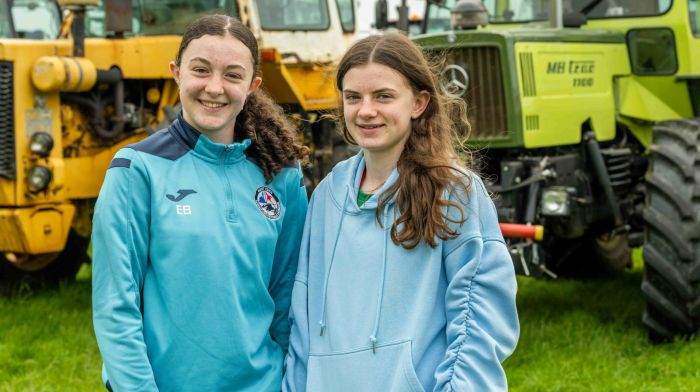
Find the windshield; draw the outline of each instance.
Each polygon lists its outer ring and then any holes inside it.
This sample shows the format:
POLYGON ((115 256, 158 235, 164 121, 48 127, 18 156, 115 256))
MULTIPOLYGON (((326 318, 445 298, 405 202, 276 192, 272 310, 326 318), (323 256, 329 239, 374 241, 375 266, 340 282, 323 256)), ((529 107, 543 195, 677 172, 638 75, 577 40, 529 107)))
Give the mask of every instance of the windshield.
MULTIPOLYGON (((126 35, 181 35, 189 23, 202 15, 216 13, 224 14, 239 17, 235 0, 132 0, 132 31, 126 35)), ((101 0, 99 6, 88 11, 86 15, 86 35, 92 37, 104 37, 107 33, 105 29, 105 9, 101 0)))
POLYGON ((9 10, 6 2, 0 2, 0 38, 8 38, 13 36, 10 15, 9 10))
MULTIPOLYGON (((489 15, 489 23, 523 23, 535 21, 544 21, 548 19, 550 4, 550 0, 485 0, 483 3, 489 15)), ((658 15, 667 12, 671 6, 672 0, 603 0, 586 13, 588 19, 646 16, 658 15)), ((455 0, 443 0, 440 5, 429 3, 428 18, 426 29, 427 33, 449 30, 450 10, 455 5, 455 0)), ((581 12, 596 0, 562 0, 562 4, 564 13, 581 12)))
POLYGON ((258 0, 256 2, 262 28, 266 30, 325 30, 329 28, 329 14, 326 0, 258 0))
POLYGON ((697 0, 689 0, 689 13, 691 29, 694 35, 696 36, 700 35, 700 14, 697 9, 697 0))
POLYGON ((11 2, 11 7, 8 11, 8 2, 0 2, 0 37, 5 38, 51 39, 55 39, 60 28, 61 19, 58 7, 54 1, 40 0, 16 0, 11 2), (14 34, 12 28, 14 25, 14 34))

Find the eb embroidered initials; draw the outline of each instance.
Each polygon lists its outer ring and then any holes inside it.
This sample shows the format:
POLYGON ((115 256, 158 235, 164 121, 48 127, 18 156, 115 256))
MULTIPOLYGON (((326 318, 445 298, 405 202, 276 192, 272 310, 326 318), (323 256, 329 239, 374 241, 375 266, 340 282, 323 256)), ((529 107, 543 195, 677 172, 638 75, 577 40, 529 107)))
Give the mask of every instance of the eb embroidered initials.
POLYGON ((176 205, 176 211, 178 215, 191 215, 191 206, 189 205, 176 205))

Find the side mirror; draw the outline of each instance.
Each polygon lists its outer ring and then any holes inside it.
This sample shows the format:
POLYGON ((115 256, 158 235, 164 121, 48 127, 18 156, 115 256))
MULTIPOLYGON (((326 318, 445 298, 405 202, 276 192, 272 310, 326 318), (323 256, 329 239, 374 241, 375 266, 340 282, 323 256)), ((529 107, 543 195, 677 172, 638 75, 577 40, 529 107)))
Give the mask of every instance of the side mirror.
POLYGON ((375 4, 375 20, 374 27, 379 30, 382 30, 388 27, 388 5, 386 0, 377 0, 375 4))

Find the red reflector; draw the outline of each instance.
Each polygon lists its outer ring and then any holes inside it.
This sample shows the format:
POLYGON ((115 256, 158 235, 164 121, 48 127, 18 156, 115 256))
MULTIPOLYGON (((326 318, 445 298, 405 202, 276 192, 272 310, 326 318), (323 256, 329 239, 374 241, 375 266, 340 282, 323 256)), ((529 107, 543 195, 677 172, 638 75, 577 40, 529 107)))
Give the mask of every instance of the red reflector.
POLYGON ((499 223, 500 228, 504 237, 529 238, 537 240, 542 240, 544 234, 544 230, 543 226, 539 225, 512 224, 506 223, 499 223))

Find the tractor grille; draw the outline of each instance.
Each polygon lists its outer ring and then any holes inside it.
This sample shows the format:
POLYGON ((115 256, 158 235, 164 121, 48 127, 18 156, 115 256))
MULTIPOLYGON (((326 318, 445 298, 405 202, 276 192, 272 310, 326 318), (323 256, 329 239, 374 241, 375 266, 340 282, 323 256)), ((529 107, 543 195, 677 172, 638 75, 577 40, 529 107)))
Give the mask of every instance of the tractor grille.
POLYGON ((14 180, 16 176, 15 157, 14 111, 13 90, 13 63, 6 61, 0 61, 0 176, 7 178, 7 179, 14 180))
POLYGON ((447 54, 446 65, 456 64, 465 69, 469 76, 469 84, 465 97, 468 107, 468 115, 471 126, 471 132, 470 137, 478 139, 503 137, 507 135, 507 121, 503 82, 499 51, 497 47, 468 47, 463 49, 454 51, 447 54))

